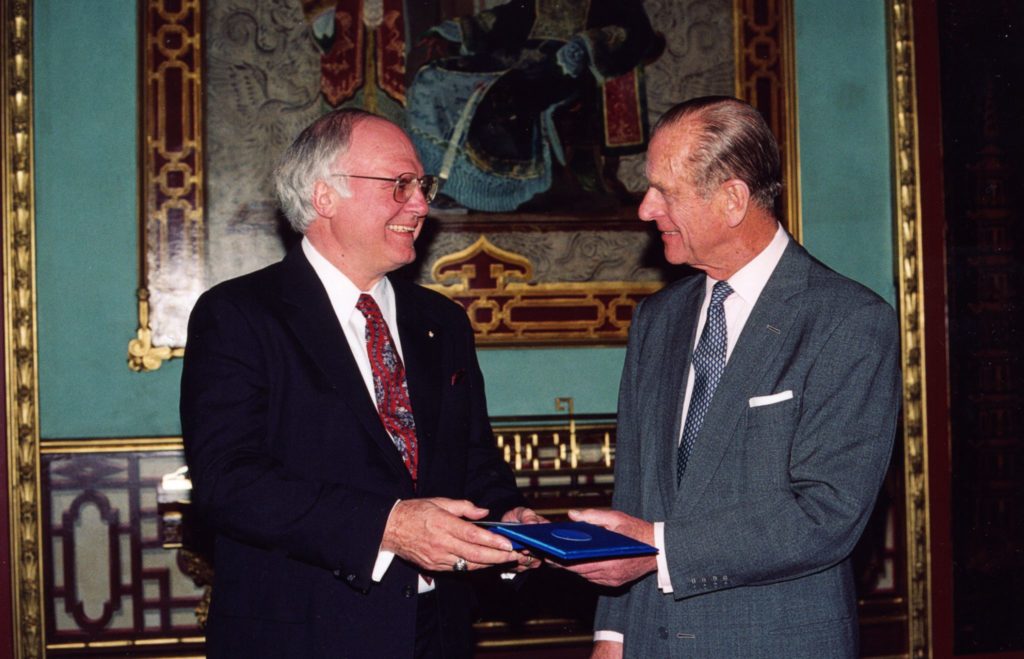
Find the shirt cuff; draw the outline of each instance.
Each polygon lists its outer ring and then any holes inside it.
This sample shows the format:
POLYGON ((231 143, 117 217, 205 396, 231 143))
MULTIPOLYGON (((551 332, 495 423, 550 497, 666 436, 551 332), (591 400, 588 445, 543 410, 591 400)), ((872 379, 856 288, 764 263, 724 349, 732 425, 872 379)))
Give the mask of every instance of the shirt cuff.
MULTIPOLYGON (((394 552, 379 548, 377 557, 371 575, 372 582, 379 583, 383 578, 395 556, 394 552)), ((437 586, 432 579, 429 580, 418 574, 418 592, 420 594, 434 590, 437 586)), ((396 505, 401 500, 397 500, 394 505, 396 505)), ((395 509, 393 505, 392 511, 395 509)))
MULTIPOLYGON (((394 552, 383 549, 379 547, 377 557, 371 575, 372 582, 380 582, 387 570, 390 566, 395 556, 394 552)), ((393 505, 388 517, 389 521, 394 508, 402 499, 397 499, 393 505)))
POLYGON ((371 576, 372 581, 376 582, 380 582, 393 560, 395 555, 393 552, 385 550, 379 550, 378 554, 371 576))
POLYGON ((594 642, 603 641, 607 641, 620 643, 624 643, 624 635, 621 633, 608 630, 599 630, 594 633, 594 642))
POLYGON ((669 572, 667 561, 664 528, 664 522, 654 522, 654 541, 655 545, 659 551, 656 556, 657 568, 657 584, 659 589, 664 593, 673 593, 673 588, 669 572))

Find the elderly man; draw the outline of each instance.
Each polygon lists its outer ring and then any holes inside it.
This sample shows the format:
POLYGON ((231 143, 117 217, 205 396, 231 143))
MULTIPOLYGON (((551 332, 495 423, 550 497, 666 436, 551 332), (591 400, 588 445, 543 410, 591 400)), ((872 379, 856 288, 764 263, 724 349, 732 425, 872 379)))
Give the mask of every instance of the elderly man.
POLYGON ((207 633, 209 657, 462 657, 471 655, 470 584, 460 572, 504 564, 523 567, 534 563, 505 539, 473 524, 471 520, 537 521, 535 513, 523 507, 512 474, 494 446, 471 329, 461 308, 437 294, 386 275, 415 259, 414 244, 437 188, 436 178, 425 174, 410 140, 398 126, 363 111, 341 110, 325 115, 304 130, 286 152, 276 172, 277 192, 288 220, 305 238, 282 262, 212 288, 199 299, 192 314, 182 381, 181 414, 185 448, 199 511, 215 533, 215 583, 207 633))
POLYGON ((757 110, 736 99, 717 97, 691 100, 669 110, 656 125, 648 151, 647 172, 650 186, 639 209, 641 219, 656 223, 668 262, 690 265, 703 273, 669 286, 640 305, 634 316, 620 389, 613 511, 573 511, 571 517, 603 525, 658 546, 659 556, 586 563, 571 568, 594 583, 627 587, 600 599, 595 625, 594 657, 856 657, 858 652, 855 592, 849 556, 866 523, 889 460, 900 401, 897 328, 894 311, 875 294, 817 262, 782 229, 772 210, 781 186, 778 146, 757 110))

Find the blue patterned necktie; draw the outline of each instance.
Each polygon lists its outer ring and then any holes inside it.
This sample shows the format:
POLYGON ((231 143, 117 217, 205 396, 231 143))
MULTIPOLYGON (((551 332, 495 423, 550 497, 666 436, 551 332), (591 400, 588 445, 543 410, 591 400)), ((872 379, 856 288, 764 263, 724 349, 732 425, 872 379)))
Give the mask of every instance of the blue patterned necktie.
POLYGON ((727 350, 727 333, 724 309, 724 301, 733 291, 726 281, 720 281, 714 284, 707 313, 707 319, 693 355, 692 365, 694 372, 694 383, 682 438, 677 451, 677 485, 680 483, 692 451, 695 440, 701 429, 705 415, 711 403, 714 393, 725 367, 727 350))
POLYGON ((355 307, 366 317, 366 339, 367 351, 371 366, 377 406, 379 417, 392 439, 414 481, 418 478, 418 446, 415 426, 403 363, 397 352, 389 330, 375 300, 369 294, 361 294, 355 307))

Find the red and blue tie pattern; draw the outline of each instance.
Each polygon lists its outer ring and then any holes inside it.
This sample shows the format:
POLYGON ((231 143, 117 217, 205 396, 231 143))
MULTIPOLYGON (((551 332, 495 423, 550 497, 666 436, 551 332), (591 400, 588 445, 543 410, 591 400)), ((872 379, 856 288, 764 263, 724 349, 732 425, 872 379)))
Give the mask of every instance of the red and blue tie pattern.
POLYGON ((693 355, 694 383, 682 438, 677 451, 677 485, 680 483, 692 451, 696 437, 699 433, 726 363, 727 349, 727 332, 724 311, 724 301, 733 291, 727 282, 720 281, 714 284, 707 313, 707 319, 693 355))
POLYGON ((375 395, 379 417, 400 453, 407 468, 415 483, 417 478, 418 460, 418 447, 415 423, 403 363, 395 347, 392 337, 376 302, 369 294, 360 294, 356 307, 366 318, 366 339, 367 351, 372 370, 375 395))

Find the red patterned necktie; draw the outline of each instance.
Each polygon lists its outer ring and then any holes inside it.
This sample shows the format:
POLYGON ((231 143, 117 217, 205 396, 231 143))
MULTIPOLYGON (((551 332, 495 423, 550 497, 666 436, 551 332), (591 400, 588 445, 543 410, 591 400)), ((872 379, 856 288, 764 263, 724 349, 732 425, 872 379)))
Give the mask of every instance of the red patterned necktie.
POLYGON ((361 294, 356 306, 366 319, 366 343, 368 356, 371 364, 376 401, 379 417, 392 439, 414 481, 417 479, 418 451, 415 423, 409 396, 404 367, 378 305, 369 294, 361 294))

